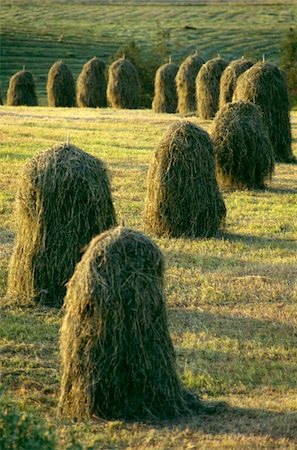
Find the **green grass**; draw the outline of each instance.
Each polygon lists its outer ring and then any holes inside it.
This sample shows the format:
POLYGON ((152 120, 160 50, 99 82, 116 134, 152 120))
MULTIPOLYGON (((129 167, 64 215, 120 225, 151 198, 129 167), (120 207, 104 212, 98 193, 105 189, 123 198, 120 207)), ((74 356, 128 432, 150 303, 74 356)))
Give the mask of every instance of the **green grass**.
POLYGON ((210 59, 219 53, 229 61, 243 55, 259 60, 265 52, 267 59, 278 63, 280 55, 279 45, 284 35, 297 21, 297 6, 295 2, 288 4, 277 2, 255 4, 250 2, 224 4, 224 3, 213 4, 206 1, 202 3, 190 4, 186 1, 182 4, 159 2, 148 2, 116 3, 88 1, 81 2, 42 0, 44 1, 2 0, 0 21, 1 37, 1 71, 2 95, 6 93, 10 77, 24 66, 34 74, 40 105, 47 105, 45 88, 48 70, 56 60, 63 59, 77 77, 84 63, 95 55, 110 63, 118 49, 133 41, 143 49, 144 54, 149 53, 162 42, 166 44, 174 62, 180 64, 183 59, 197 48, 205 59, 210 59), (169 31, 169 38, 164 39, 161 35, 169 31), (187 25, 196 29, 186 29, 187 25))
MULTIPOLYGON (((58 419, 56 415, 60 375, 58 337, 63 311, 19 308, 5 300, 7 269, 14 238, 13 204, 19 172, 26 161, 38 152, 65 140, 69 129, 71 142, 105 161, 110 171, 114 200, 118 219, 124 218, 127 225, 142 231, 141 217, 145 194, 145 178, 152 153, 164 131, 178 116, 155 113, 148 110, 141 111, 11 107, 0 107, 0 215, 0 348, 1 380, 10 396, 18 400, 23 408, 33 410, 56 427, 60 449, 68 445, 73 432, 82 445, 98 449, 208 449, 297 448, 297 384, 296 373, 297 287, 296 283, 297 217, 296 194, 297 165, 277 164, 274 176, 265 191, 222 191, 228 209, 226 228, 220 237, 207 240, 152 238, 158 243, 166 259, 166 290, 170 331, 176 349, 179 374, 185 384, 210 402, 224 399, 230 407, 220 415, 156 424, 135 424, 122 421, 108 422, 95 419, 79 423, 58 419)), ((297 114, 292 112, 293 150, 297 156, 297 114)), ((210 122, 192 119, 209 131, 210 122)))

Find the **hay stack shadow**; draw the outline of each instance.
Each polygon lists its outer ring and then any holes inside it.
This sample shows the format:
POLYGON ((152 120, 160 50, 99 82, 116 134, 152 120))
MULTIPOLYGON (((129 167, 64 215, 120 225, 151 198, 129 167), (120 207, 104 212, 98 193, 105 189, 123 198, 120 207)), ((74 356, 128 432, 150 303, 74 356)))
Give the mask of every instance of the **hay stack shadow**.
POLYGON ((58 61, 53 64, 48 73, 47 86, 46 85, 48 101, 48 106, 53 107, 74 107, 76 99, 75 98, 75 84, 73 76, 68 66, 62 61, 58 61))
POLYGON ((71 276, 76 263, 80 260, 82 250, 95 235, 114 226, 116 222, 108 175, 104 164, 99 160, 72 145, 63 144, 38 154, 27 163, 21 176, 16 198, 15 215, 17 228, 15 244, 9 267, 7 296, 20 304, 38 304, 55 307, 61 307, 66 290, 65 285, 71 276))
POLYGON ((196 53, 187 57, 180 66, 176 75, 176 86, 177 90, 178 102, 177 111, 181 114, 187 114, 195 112, 197 103, 196 98, 196 78, 199 71, 202 65, 205 61, 196 53))
POLYGON ((143 217, 144 226, 147 231, 160 235, 175 237, 210 237, 216 235, 219 228, 224 222, 226 213, 225 205, 219 190, 215 176, 214 148, 208 133, 198 126, 190 122, 177 122, 170 126, 161 141, 150 164, 147 177, 147 192, 143 217))
POLYGON ((158 69, 155 74, 154 89, 154 96, 152 104, 152 110, 156 113, 175 113, 177 109, 177 96, 176 83, 175 78, 178 70, 178 66, 170 62, 162 65, 158 69))
POLYGON ((108 103, 112 108, 116 108, 137 109, 139 105, 140 82, 137 70, 133 64, 129 60, 124 57, 122 57, 111 64, 108 71, 107 98, 108 103))
POLYGON ((204 409, 203 405, 196 396, 183 388, 176 373, 174 348, 169 334, 163 284, 164 261, 161 251, 148 237, 141 233, 127 228, 119 227, 94 238, 77 266, 73 276, 68 284, 65 302, 66 313, 61 329, 60 345, 63 368, 59 406, 59 411, 62 416, 80 419, 94 415, 107 419, 130 419, 134 420, 155 419, 165 419, 194 414, 204 409))
POLYGON ((95 57, 85 63, 79 76, 77 81, 76 90, 76 101, 78 107, 90 107, 94 108, 99 107, 107 107, 106 91, 107 85, 105 74, 106 67, 103 61, 99 60, 99 59, 95 57))
POLYGON ((7 102, 6 102, 8 106, 37 106, 38 104, 34 80, 32 74, 28 71, 24 69, 18 72, 11 77, 7 93, 7 102))

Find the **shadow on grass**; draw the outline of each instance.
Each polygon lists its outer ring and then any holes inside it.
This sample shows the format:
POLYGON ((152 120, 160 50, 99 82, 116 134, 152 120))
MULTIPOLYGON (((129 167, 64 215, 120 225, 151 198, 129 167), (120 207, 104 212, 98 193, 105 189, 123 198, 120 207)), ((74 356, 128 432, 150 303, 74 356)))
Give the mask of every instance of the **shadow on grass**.
POLYGON ((241 242, 249 246, 262 247, 268 247, 273 246, 274 248, 278 248, 292 250, 297 250, 297 244, 296 240, 283 238, 274 237, 268 238, 270 237, 257 236, 245 234, 230 233, 226 231, 227 232, 223 232, 219 238, 233 242, 241 242))

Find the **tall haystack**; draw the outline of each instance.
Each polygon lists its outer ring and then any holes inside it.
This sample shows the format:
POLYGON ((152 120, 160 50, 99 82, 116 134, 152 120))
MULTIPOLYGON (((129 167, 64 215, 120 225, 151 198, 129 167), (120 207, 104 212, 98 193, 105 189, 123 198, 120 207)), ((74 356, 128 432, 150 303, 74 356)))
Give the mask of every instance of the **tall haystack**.
POLYGON ((226 67, 221 76, 220 83, 219 109, 221 108, 227 103, 232 102, 232 99, 237 80, 239 76, 254 64, 249 60, 242 58, 243 59, 234 60, 226 67))
POLYGON ((203 64, 197 75, 196 82, 197 115, 204 120, 212 119, 215 115, 219 107, 220 81, 221 76, 228 63, 220 57, 217 57, 203 64))
POLYGON ((228 103, 221 109, 217 112, 213 124, 211 136, 215 147, 217 180, 224 186, 232 186, 236 188, 261 189, 265 188, 265 179, 271 179, 274 167, 274 160, 273 151, 266 127, 262 120, 262 114, 260 110, 253 102, 241 102, 228 103))
POLYGON ((175 113, 177 109, 177 94, 176 83, 175 78, 178 70, 178 66, 170 62, 160 66, 156 72, 155 76, 154 89, 154 96, 152 104, 152 108, 155 113, 175 113))
POLYGON ((49 71, 48 75, 47 86, 48 106, 55 107, 75 107, 75 84, 73 76, 68 66, 62 61, 58 61, 53 64, 49 71))
POLYGON ((285 76, 281 70, 276 66, 266 62, 258 62, 240 76, 237 81, 233 97, 233 101, 241 100, 244 101, 251 101, 259 106, 263 114, 263 118, 264 122, 267 127, 269 136, 273 147, 275 160, 281 162, 292 162, 295 160, 291 146, 291 133, 289 111, 290 113, 289 96, 285 76))
POLYGON ((97 234, 114 226, 116 222, 108 175, 105 166, 100 160, 69 144, 64 144, 40 153, 27 163, 21 176, 16 198, 15 215, 17 228, 15 245, 9 268, 8 285, 8 296, 21 303, 27 304, 36 303, 49 306, 58 307, 62 306, 65 293, 65 285, 72 275, 75 265, 80 259, 83 248, 97 234))
POLYGON ((176 78, 176 84, 178 100, 178 104, 177 111, 182 114, 192 113, 196 111, 196 85, 195 83, 197 75, 201 67, 205 62, 202 57, 200 57, 197 53, 187 57, 180 66, 177 73, 176 78))
POLYGON ((196 396, 183 388, 180 383, 176 372, 175 353, 168 329, 165 299, 163 291, 163 279, 164 263, 162 254, 157 246, 142 233, 121 226, 94 238, 88 247, 67 287, 67 294, 65 299, 66 313, 61 329, 60 345, 62 364, 61 394, 59 404, 59 412, 63 416, 79 419, 90 417, 94 415, 106 419, 132 419, 136 420, 172 418, 195 413, 203 409, 203 405, 196 396))
POLYGON ((78 78, 76 88, 76 101, 78 107, 90 107, 94 108, 99 107, 107 107, 106 91, 107 85, 105 74, 106 67, 103 61, 99 60, 99 59, 95 57, 85 63, 81 72, 78 78))
POLYGON ((124 57, 122 57, 111 64, 108 71, 107 100, 111 107, 116 108, 137 109, 139 105, 139 101, 140 83, 138 73, 134 65, 129 60, 124 57))
POLYGON ((11 77, 7 93, 7 106, 37 106, 38 102, 35 90, 35 85, 32 73, 24 69, 16 73, 11 77))
POLYGON ((185 236, 190 237, 207 237, 214 236, 225 219, 226 211, 225 205, 220 193, 215 176, 214 148, 208 133, 198 126, 190 122, 177 122, 170 126, 159 144, 149 168, 147 179, 147 193, 143 217, 145 229, 158 235, 177 237, 185 236))

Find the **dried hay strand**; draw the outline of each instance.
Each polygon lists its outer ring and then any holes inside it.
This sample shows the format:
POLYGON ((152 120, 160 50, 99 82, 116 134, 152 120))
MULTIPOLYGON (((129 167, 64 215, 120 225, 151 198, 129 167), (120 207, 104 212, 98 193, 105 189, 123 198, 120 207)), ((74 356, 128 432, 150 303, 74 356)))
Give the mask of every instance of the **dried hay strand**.
POLYGON ((219 108, 221 108, 227 103, 232 102, 232 99, 237 80, 239 76, 254 64, 249 60, 243 58, 236 60, 232 61, 225 69, 222 74, 220 80, 219 108))
POLYGON ((274 159, 272 146, 265 126, 262 120, 262 115, 260 110, 253 102, 241 102, 228 103, 221 109, 217 112, 213 123, 211 135, 215 148, 216 170, 218 180, 221 185, 238 188, 257 189, 265 189, 265 180, 271 179, 274 168, 274 159))
POLYGON ((176 83, 175 78, 178 70, 178 66, 172 63, 166 63, 159 67, 155 74, 154 91, 154 96, 152 104, 152 110, 156 113, 175 113, 177 109, 177 96, 176 83))
POLYGON ((72 275, 75 265, 80 260, 82 248, 91 241, 93 236, 114 226, 116 221, 111 195, 108 175, 105 166, 101 161, 72 145, 68 144, 63 144, 38 154, 27 163, 21 176, 16 198, 15 217, 17 226, 15 246, 9 267, 8 284, 8 297, 23 304, 39 304, 48 306, 59 307, 63 304, 63 299, 66 291, 65 284, 72 275))
POLYGON ((53 64, 48 73, 47 87, 48 106, 55 107, 75 107, 75 84, 73 76, 68 66, 62 61, 58 61, 53 64))
POLYGON ((210 237, 216 235, 219 227, 225 221, 226 209, 218 187, 215 175, 214 148, 208 133, 198 126, 190 122, 178 122, 171 125, 164 135, 157 149, 150 165, 147 177, 147 192, 143 216, 144 226, 147 231, 170 237, 210 237))
POLYGON ((79 76, 77 81, 76 90, 76 101, 78 107, 90 107, 94 108, 99 107, 107 107, 106 91, 107 85, 105 74, 106 67, 103 61, 99 60, 99 59, 95 57, 85 63, 79 76))
POLYGON ((65 302, 66 312, 61 328, 60 347, 62 366, 61 393, 59 403, 60 416, 80 419, 95 415, 105 419, 164 419, 193 414, 203 410, 203 405, 196 396, 183 388, 180 383, 176 372, 175 353, 168 329, 165 297, 163 291, 164 260, 161 251, 148 237, 141 233, 127 228, 118 227, 94 238, 76 268, 73 276, 68 284, 65 302))
POLYGON ((196 52, 196 54, 188 56, 179 67, 176 77, 176 86, 177 90, 178 102, 177 111, 181 114, 187 114, 196 111, 196 85, 195 83, 197 75, 201 67, 205 62, 202 57, 200 57, 196 52))
POLYGON ((113 62, 110 66, 108 72, 107 97, 108 102, 111 107, 116 108, 137 109, 139 105, 140 82, 137 70, 131 62, 123 57, 113 62))
POLYGON ((220 57, 217 57, 203 64, 198 73, 196 80, 197 114, 200 118, 205 120, 212 119, 215 115, 219 106, 220 80, 221 76, 228 63, 220 57))
POLYGON ((32 73, 26 70, 21 70, 13 75, 10 80, 8 89, 7 94, 7 106, 37 106, 38 104, 37 98, 35 90, 35 85, 32 73))
POLYGON ((232 101, 242 100, 243 101, 251 101, 260 107, 263 115, 263 121, 267 127, 269 136, 273 147, 275 160, 279 162, 292 162, 296 161, 291 149, 291 133, 289 112, 290 110, 288 90, 286 80, 282 71, 276 66, 266 62, 258 62, 245 72, 238 78, 232 101))

